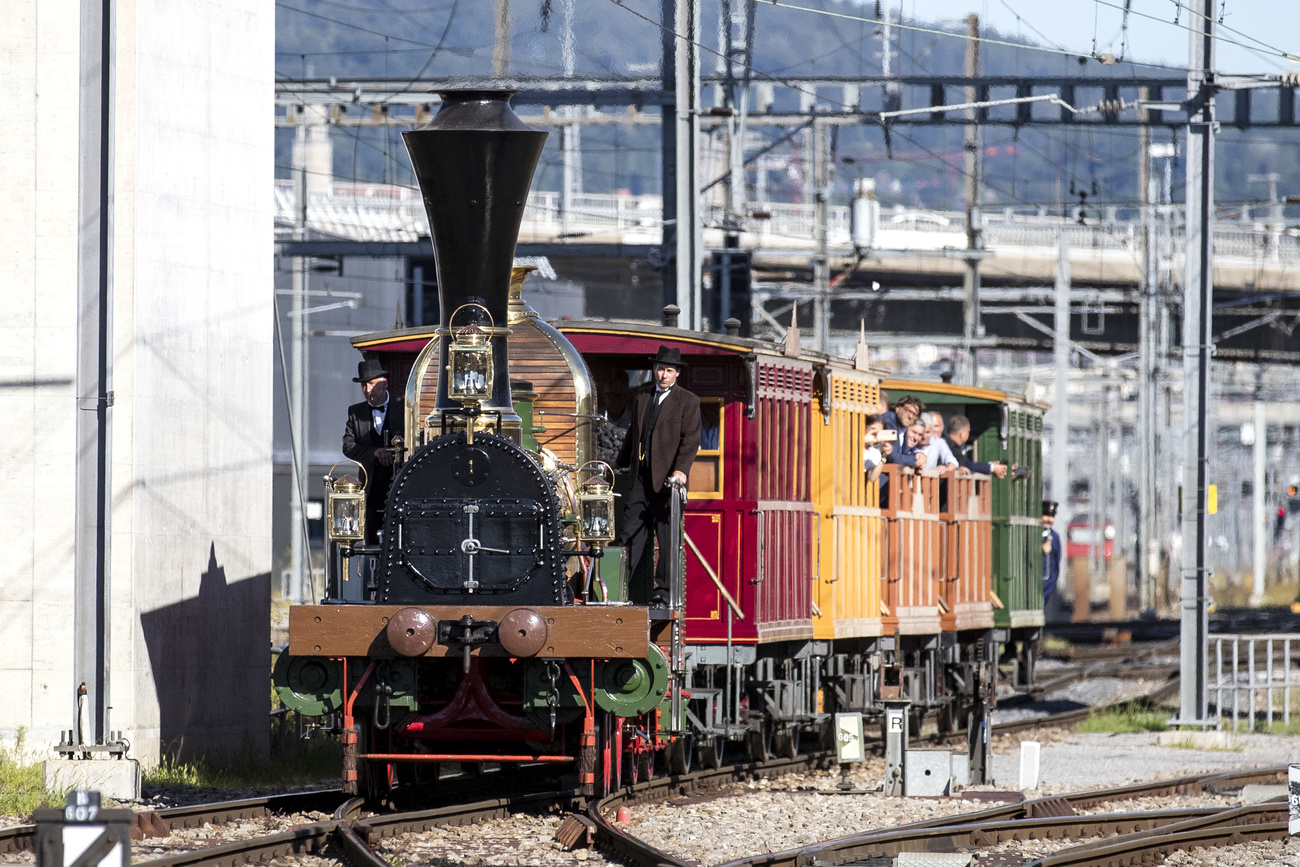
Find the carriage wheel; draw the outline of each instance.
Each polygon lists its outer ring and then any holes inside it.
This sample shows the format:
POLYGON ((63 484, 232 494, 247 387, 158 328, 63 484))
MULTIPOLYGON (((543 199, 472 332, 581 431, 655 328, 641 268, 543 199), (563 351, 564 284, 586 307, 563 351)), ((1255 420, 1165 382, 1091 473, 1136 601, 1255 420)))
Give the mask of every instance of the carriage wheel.
POLYGON ((746 734, 745 740, 747 757, 753 762, 765 762, 773 756, 773 727, 768 721, 759 720, 759 728, 751 728, 746 734))
POLYGON ((708 770, 713 770, 721 767, 726 744, 725 739, 719 735, 706 735, 699 738, 696 748, 696 759, 701 768, 708 770))
POLYGON ((776 734, 773 740, 773 752, 779 757, 792 759, 796 757, 799 751, 800 731, 799 727, 791 726, 776 734))
POLYGON ((667 770, 670 775, 684 775, 691 772, 694 753, 694 736, 690 733, 683 733, 669 743, 666 749, 667 770))
POLYGON ((938 712, 936 722, 939 735, 951 735, 957 730, 955 706, 957 700, 954 696, 953 700, 942 705, 938 712))

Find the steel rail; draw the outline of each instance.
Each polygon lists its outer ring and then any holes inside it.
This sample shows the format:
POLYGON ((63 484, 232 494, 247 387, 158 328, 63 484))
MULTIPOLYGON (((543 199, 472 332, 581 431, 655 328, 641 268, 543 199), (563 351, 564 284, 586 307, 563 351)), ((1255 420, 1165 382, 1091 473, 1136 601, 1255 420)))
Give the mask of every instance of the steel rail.
POLYGON ((1135 703, 1159 704, 1162 700, 1176 693, 1179 687, 1179 679, 1173 678, 1148 695, 1135 698, 1129 701, 1114 703, 1108 705, 1092 706, 1045 716, 997 723, 992 726, 992 733, 996 735, 1045 728, 1077 724, 1086 720, 1095 712, 1135 703))
POLYGON ((1184 821, 1162 827, 1140 830, 1115 838, 1091 842, 1071 847, 1029 862, 1036 867, 1123 867, 1155 858, 1160 859, 1174 851, 1196 847, 1213 848, 1260 840, 1287 839, 1288 804, 1283 798, 1273 800, 1220 811, 1210 816, 1190 818, 1184 821))
MULTIPOLYGON (((166 808, 153 811, 171 828, 183 829, 201 827, 204 823, 221 824, 238 819, 260 818, 272 813, 331 812, 342 795, 337 789, 289 793, 228 801, 166 808)), ((34 844, 36 825, 26 824, 0 828, 0 854, 31 850, 34 844)))
MULTIPOLYGON (((980 848, 1015 840, 1118 835, 1136 850, 1144 837, 1131 835, 1152 834, 1162 827, 1173 833, 1189 833, 1196 828, 1224 838, 1223 827, 1234 826, 1232 817, 1246 808, 1228 810, 1205 808, 1102 815, 1035 818, 1061 800, 1076 809, 1133 798, 1192 793, 1235 782, 1285 779, 1285 767, 1202 775, 1071 793, 913 823, 901 828, 876 829, 805 847, 730 861, 718 867, 831 867, 869 858, 895 855, 903 851, 954 851, 959 848, 980 848)), ((1105 843, 1118 843, 1113 837, 1105 843)))
POLYGON ((305 853, 320 854, 342 823, 330 820, 302 826, 284 832, 185 851, 137 863, 137 867, 147 864, 151 867, 235 867, 239 865, 256 863, 285 855, 305 853))

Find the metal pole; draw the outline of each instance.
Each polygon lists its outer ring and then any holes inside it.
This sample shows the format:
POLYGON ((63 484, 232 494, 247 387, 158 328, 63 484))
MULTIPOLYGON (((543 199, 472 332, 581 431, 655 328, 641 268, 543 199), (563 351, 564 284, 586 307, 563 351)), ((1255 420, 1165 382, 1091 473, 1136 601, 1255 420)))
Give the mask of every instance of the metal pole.
POLYGON ((80 686, 85 685, 90 719, 81 734, 85 742, 103 743, 109 732, 110 569, 112 529, 113 337, 113 171, 115 32, 112 0, 81 2, 79 55, 80 81, 77 290, 79 314, 77 322, 77 450, 75 499, 74 646, 72 695, 75 721, 80 719, 76 698, 80 686))
POLYGON ((1092 535, 1089 542, 1090 580, 1092 585, 1107 586, 1104 529, 1108 519, 1109 457, 1109 444, 1111 433, 1109 409, 1112 386, 1107 373, 1101 391, 1100 402, 1094 405, 1096 428, 1099 436, 1097 459, 1098 471, 1090 486, 1090 531, 1092 535))
MULTIPOLYGON (((981 139, 978 109, 968 108, 966 114, 964 143, 965 157, 965 206, 967 250, 976 251, 982 248, 982 217, 979 206, 981 161, 980 157, 981 139)), ((965 354, 962 381, 970 386, 978 383, 978 349, 975 342, 979 335, 980 315, 979 311, 980 261, 973 255, 966 258, 963 332, 965 354)), ((965 73, 968 79, 978 78, 980 67, 979 16, 971 13, 966 19, 968 40, 966 44, 965 73)), ((966 101, 971 104, 979 99, 977 88, 969 85, 966 89, 966 101)))
POLYGON ((684 327, 696 330, 701 329, 701 313, 699 300, 702 238, 702 226, 698 218, 700 184, 697 170, 699 148, 700 65, 697 47, 700 39, 698 0, 676 0, 674 12, 675 130, 676 254, 676 301, 684 327))
MULTIPOLYGON (((1157 252, 1155 248, 1155 229, 1151 206, 1155 197, 1150 151, 1150 128, 1144 125, 1140 129, 1140 156, 1139 189, 1144 258, 1143 281, 1139 312, 1139 365, 1137 434, 1140 439, 1140 458, 1138 496, 1137 569, 1139 610, 1144 613, 1154 608, 1155 553, 1156 453, 1155 397, 1156 381, 1156 355, 1154 345, 1154 320, 1157 252)), ((1142 88, 1140 94, 1141 99, 1148 98, 1149 88, 1142 88)), ((1142 119, 1147 120, 1146 109, 1142 109, 1142 119)))
POLYGON ((1186 172, 1186 269, 1183 310, 1184 423, 1186 432, 1183 463, 1182 532, 1180 725, 1210 725, 1207 715, 1208 568, 1206 534, 1208 429, 1211 347, 1212 259, 1214 152, 1214 0, 1201 0, 1201 14, 1189 16, 1188 122, 1186 172))
MULTIPOLYGON (((580 135, 581 125, 573 123, 565 123, 560 127, 562 155, 561 224, 562 235, 569 238, 573 230, 573 200, 582 190, 580 135)), ((572 78, 575 68, 573 20, 574 15, 573 0, 563 0, 561 7, 562 18, 561 43, 563 74, 565 78, 572 78)), ((560 108, 559 113, 562 118, 576 119, 582 110, 576 106, 567 105, 560 108)))
POLYGON ((496 0, 495 7, 495 38, 493 56, 493 74, 498 79, 503 79, 507 77, 509 69, 511 43, 510 38, 510 0, 496 0))
POLYGON ((816 296, 815 317, 816 347, 819 352, 825 353, 829 352, 830 300, 828 250, 829 172, 829 157, 827 143, 827 127, 815 119, 812 125, 813 152, 814 198, 815 206, 813 231, 816 250, 813 260, 813 279, 816 296))
MULTIPOLYGON (((292 296, 290 322, 292 328, 289 402, 290 434, 293 441, 291 508, 291 600, 297 604, 306 601, 304 575, 309 552, 301 528, 304 520, 307 458, 305 428, 306 399, 305 394, 305 326, 306 258, 295 257, 293 263, 292 296)), ((295 240, 306 239, 307 190, 306 166, 297 168, 294 174, 298 207, 294 231, 295 240)), ((298 131, 305 141, 306 127, 299 126, 298 131)))
POLYGON ((1253 534, 1253 586, 1249 602, 1253 606, 1262 603, 1265 586, 1267 518, 1265 508, 1265 483, 1267 452, 1267 431, 1264 403, 1257 400, 1253 405, 1254 427, 1252 498, 1253 534))
POLYGON ((1051 444, 1052 468, 1051 497, 1059 503, 1057 525, 1067 526, 1069 518, 1068 444, 1069 440, 1069 391, 1070 353, 1069 349, 1071 284, 1069 250, 1064 234, 1058 235, 1058 258, 1055 281, 1054 354, 1054 400, 1051 412, 1053 432, 1051 444))
MULTIPOLYGON (((670 27, 661 29, 661 85, 664 102, 661 108, 661 146, 660 150, 662 211, 661 245, 658 263, 661 280, 661 306, 678 305, 675 255, 677 246, 677 187, 676 54, 675 35, 670 27)), ((660 21, 675 21, 677 0, 661 0, 660 21)))

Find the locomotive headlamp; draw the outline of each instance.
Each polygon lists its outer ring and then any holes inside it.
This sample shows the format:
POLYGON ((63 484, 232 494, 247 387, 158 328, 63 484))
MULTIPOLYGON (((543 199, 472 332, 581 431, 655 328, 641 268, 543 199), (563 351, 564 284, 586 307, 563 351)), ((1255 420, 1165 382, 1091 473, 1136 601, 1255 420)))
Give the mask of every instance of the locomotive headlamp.
MULTIPOLYGON (((359 481, 353 476, 346 474, 335 478, 331 467, 331 473, 324 478, 327 494, 327 516, 326 533, 329 540, 333 542, 349 543, 365 541, 365 481, 359 481)), ((362 468, 363 479, 366 471, 362 468)))
POLYGON ((489 331, 481 327, 477 321, 457 329, 454 325, 455 316, 468 308, 476 308, 486 315, 490 326, 494 326, 490 313, 480 304, 465 304, 456 310, 449 321, 452 333, 452 340, 448 346, 448 397, 468 406, 476 406, 492 398, 493 370, 492 351, 489 342, 489 331))
POLYGON ((578 535, 581 541, 597 546, 604 546, 614 540, 614 494, 612 490, 613 471, 606 462, 594 461, 586 464, 578 470, 579 479, 585 471, 591 474, 581 483, 577 491, 579 519, 578 535))

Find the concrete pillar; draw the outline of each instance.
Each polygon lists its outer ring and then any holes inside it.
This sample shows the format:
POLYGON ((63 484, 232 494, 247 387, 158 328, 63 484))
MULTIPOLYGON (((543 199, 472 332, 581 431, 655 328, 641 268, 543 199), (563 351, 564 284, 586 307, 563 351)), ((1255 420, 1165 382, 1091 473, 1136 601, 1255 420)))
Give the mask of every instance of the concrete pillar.
MULTIPOLYGON (((132 742, 132 755, 150 765, 163 753, 267 749, 272 389, 271 360, 274 129, 269 123, 274 81, 274 8, 249 0, 203 5, 115 0, 112 48, 108 270, 113 286, 107 344, 113 364, 113 434, 105 456, 111 486, 106 604, 109 725, 132 742)), ((11 424, 1 451, 0 499, 13 505, 1 579, 0 740, 24 728, 29 746, 39 749, 73 726, 77 684, 71 620, 77 604, 75 573, 77 374, 81 309, 77 294, 80 227, 77 192, 83 151, 74 108, 95 95, 83 80, 79 48, 84 36, 79 4, 11 0, 0 37, 0 72, 9 85, 11 122, 0 127, 0 278, 6 305, 6 345, 0 358, 0 410, 11 424)))

